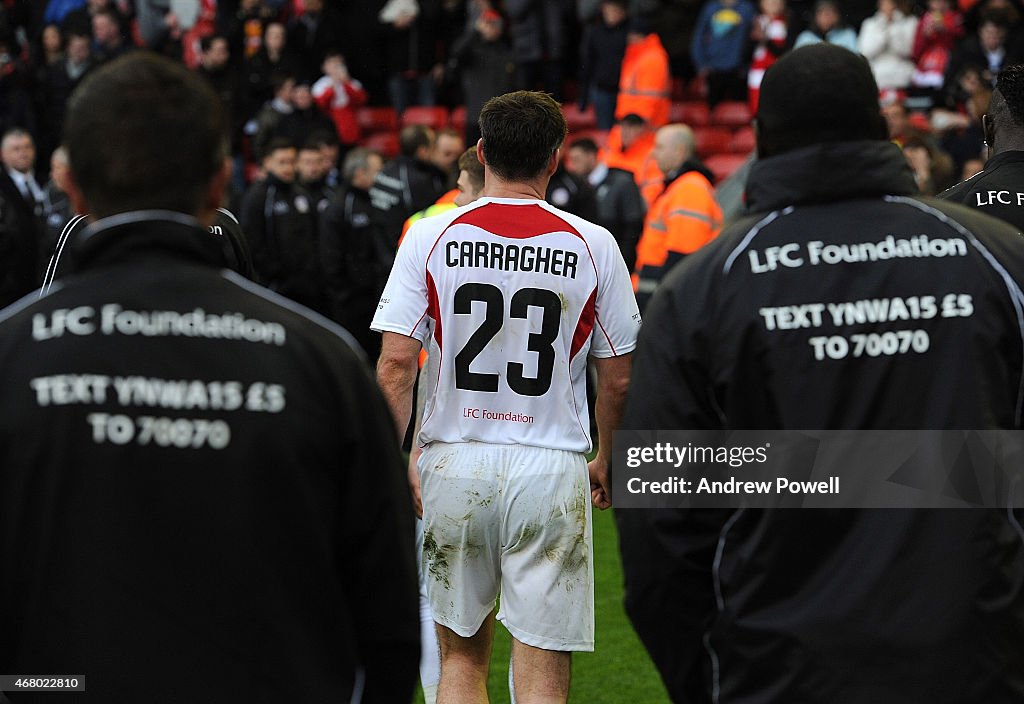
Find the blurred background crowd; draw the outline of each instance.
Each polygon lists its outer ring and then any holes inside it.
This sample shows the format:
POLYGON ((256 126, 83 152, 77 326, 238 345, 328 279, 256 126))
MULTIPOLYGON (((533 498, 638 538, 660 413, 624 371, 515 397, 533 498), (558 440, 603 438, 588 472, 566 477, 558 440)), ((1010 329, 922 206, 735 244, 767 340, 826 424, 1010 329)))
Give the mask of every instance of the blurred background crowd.
MULTIPOLYGON (((607 225, 619 241, 628 266, 638 269, 637 244, 671 182, 685 172, 696 172, 716 186, 747 162, 755 143, 750 123, 764 70, 791 48, 825 40, 865 55, 881 88, 879 100, 893 139, 904 151, 923 194, 933 194, 980 170, 984 160, 981 124, 998 70, 1022 59, 1022 0, 758 0, 619 0, 0 0, 0 102, 2 227, 37 227, 41 244, 37 270, 48 257, 71 214, 62 190, 68 161, 59 147, 65 104, 77 84, 94 68, 127 52, 146 49, 179 59, 210 82, 228 115, 226 140, 234 166, 231 202, 252 245, 257 279, 330 314, 322 280, 334 268, 338 284, 360 275, 379 284, 407 217, 457 192, 458 156, 479 137, 475 119, 487 98, 515 89, 544 89, 562 102, 570 130, 565 167, 554 177, 548 196, 553 204, 607 225), (325 239, 342 237, 344 269, 320 261, 325 239), (619 177, 622 171, 632 175, 641 203, 619 177), (667 134, 660 149, 655 139, 665 125, 685 125, 667 134), (374 232, 360 240, 351 233, 369 228, 374 232), (20 208, 21 225, 10 222, 20 208)), ((715 192, 727 218, 741 200, 727 185, 715 192)), ((708 238, 716 232, 724 214, 710 206, 708 238)))

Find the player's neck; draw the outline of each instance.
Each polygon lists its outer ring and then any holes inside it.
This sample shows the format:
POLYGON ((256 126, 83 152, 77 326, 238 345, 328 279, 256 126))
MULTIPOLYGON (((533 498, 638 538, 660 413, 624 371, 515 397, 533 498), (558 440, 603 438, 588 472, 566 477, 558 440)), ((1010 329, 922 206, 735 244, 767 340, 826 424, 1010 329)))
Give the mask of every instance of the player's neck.
POLYGON ((483 197, 544 200, 547 187, 548 178, 543 178, 530 181, 505 181, 493 175, 485 173, 485 184, 481 193, 483 197))

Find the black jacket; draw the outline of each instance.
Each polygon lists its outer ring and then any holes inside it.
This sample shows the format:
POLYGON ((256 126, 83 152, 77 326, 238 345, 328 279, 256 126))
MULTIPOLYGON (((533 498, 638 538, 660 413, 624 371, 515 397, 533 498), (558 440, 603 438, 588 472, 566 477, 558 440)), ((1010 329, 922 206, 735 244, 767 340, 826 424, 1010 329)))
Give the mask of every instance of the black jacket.
POLYGON ((330 317, 352 333, 370 357, 376 357, 380 347, 380 335, 369 328, 389 273, 392 260, 392 252, 381 236, 373 218, 373 211, 369 194, 363 190, 349 186, 343 188, 320 217, 320 256, 324 277, 330 317))
POLYGON ((284 182, 269 174, 264 180, 254 183, 246 193, 239 210, 239 221, 249 241, 257 280, 278 293, 319 311, 323 309, 322 286, 318 261, 316 210, 311 196, 301 186, 284 182))
MULTIPOLYGON (((753 216, 736 222, 667 275, 646 312, 623 425, 635 429, 902 429, 1021 428, 1023 325, 1017 310, 1024 281, 1024 242, 1012 227, 959 205, 909 197, 915 185, 898 148, 886 142, 859 142, 817 146, 755 162, 747 187, 753 216), (818 325, 768 329, 769 307, 931 295, 940 306, 951 292, 971 299, 953 298, 956 315, 839 326, 827 311, 818 325), (870 357, 852 352, 837 359, 817 353, 814 338, 917 328, 927 333, 926 351, 870 357)), ((618 510, 628 612, 676 701, 755 704, 1021 702, 1024 698, 1024 537, 1017 514, 994 510, 692 510, 618 510)))
POLYGON ((643 229, 646 205, 631 172, 614 167, 608 168, 602 181, 596 185, 595 191, 597 206, 597 223, 609 230, 616 240, 629 271, 633 271, 635 265, 637 244, 643 229))
POLYGON ((446 190, 447 175, 434 165, 409 156, 400 155, 386 164, 369 191, 374 210, 374 220, 392 251, 396 251, 403 224, 409 216, 432 205, 446 190))
MULTIPOLYGON (((74 243, 77 270, 41 299, 31 299, 0 314, 0 552, 0 670, 18 673, 84 673, 88 694, 63 694, 67 702, 101 701, 112 703, 204 701, 303 702, 349 701, 365 670, 368 698, 379 702, 410 701, 416 671, 419 628, 412 517, 394 430, 384 400, 344 330, 231 273, 221 272, 218 244, 185 215, 159 211, 121 215, 100 222, 74 243)), ((48 695, 8 695, 13 704, 45 701, 48 695)))
POLYGON ((46 230, 42 214, 43 203, 33 204, 26 201, 4 168, 0 164, 0 307, 8 305, 38 287, 42 270, 41 262, 46 240, 46 230))
POLYGON ((1024 231, 1024 151, 1007 151, 996 155, 987 162, 983 171, 938 195, 939 199, 960 203, 975 208, 1014 225, 1019 230, 1024 231))

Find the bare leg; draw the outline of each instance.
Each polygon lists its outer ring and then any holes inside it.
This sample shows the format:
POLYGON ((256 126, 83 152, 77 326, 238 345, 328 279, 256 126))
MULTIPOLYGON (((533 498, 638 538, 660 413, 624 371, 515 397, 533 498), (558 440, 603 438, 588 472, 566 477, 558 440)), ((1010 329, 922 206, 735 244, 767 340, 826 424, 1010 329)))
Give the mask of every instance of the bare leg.
POLYGON ((460 636, 447 627, 437 624, 436 628, 441 652, 441 678, 437 695, 437 704, 488 704, 487 681, 493 638, 495 618, 493 611, 473 636, 466 638, 460 636))
POLYGON ((531 646, 513 639, 512 650, 512 658, 514 665, 514 679, 515 701, 519 704, 563 704, 567 701, 571 670, 571 652, 545 650, 531 646))

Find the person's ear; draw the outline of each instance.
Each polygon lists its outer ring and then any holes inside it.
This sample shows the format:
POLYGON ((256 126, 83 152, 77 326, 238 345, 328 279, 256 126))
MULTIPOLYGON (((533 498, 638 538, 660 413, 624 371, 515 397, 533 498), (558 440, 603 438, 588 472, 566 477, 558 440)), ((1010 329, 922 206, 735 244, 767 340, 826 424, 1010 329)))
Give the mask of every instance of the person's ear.
POLYGON ((84 196, 78 184, 73 172, 69 167, 66 179, 67 180, 65 192, 68 197, 72 210, 76 214, 89 214, 89 208, 84 196))
POLYGON ((546 174, 549 178, 557 171, 561 158, 561 148, 557 148, 551 156, 547 169, 546 174))
POLYGON ((994 118, 989 114, 987 113, 982 116, 982 126, 984 138, 984 142, 988 148, 990 153, 994 146, 995 138, 995 129, 994 118))
POLYGON ((476 155, 478 162, 482 165, 486 165, 484 154, 484 144, 482 136, 478 141, 476 145, 476 155))

